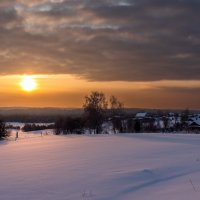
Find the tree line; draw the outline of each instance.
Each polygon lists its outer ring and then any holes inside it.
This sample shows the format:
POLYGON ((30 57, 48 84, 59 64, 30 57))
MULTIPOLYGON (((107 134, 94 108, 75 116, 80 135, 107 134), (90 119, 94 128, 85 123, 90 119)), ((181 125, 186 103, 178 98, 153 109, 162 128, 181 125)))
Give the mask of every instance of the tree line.
MULTIPOLYGON (((160 113, 163 111, 160 111, 147 119, 148 123, 143 120, 138 119, 134 118, 132 114, 127 114, 125 111, 124 104, 115 96, 107 97, 103 92, 94 91, 85 97, 83 104, 83 114, 74 116, 76 115, 69 116, 69 115, 57 117, 54 124, 46 125, 40 125, 32 123, 26 123, 22 129, 24 132, 49 129, 54 129, 56 135, 65 134, 85 134, 83 133, 97 134, 106 133, 110 126, 113 133, 125 133, 154 132, 161 131, 163 132, 172 131, 170 132, 177 131, 187 130, 188 126, 188 122, 189 110, 184 111, 181 116, 181 122, 177 122, 178 114, 175 115, 176 122, 174 128, 169 128, 167 113, 160 113), (155 126, 155 121, 156 117, 162 119, 164 126, 162 129, 158 130, 155 126)), ((21 127, 14 127, 11 125, 6 126, 4 122, 0 120, 0 139, 4 139, 9 136, 9 132, 7 130, 16 128, 17 131, 21 127)))
POLYGON ((89 94, 85 98, 83 105, 84 112, 82 116, 78 117, 62 117, 57 120, 55 124, 55 132, 57 135, 62 134, 72 134, 70 133, 82 134, 87 130, 91 133, 98 134, 102 133, 102 127, 103 123, 108 121, 108 120, 112 122, 114 131, 121 130, 123 125, 122 124, 120 119, 124 114, 124 104, 120 101, 119 101, 117 97, 113 96, 109 98, 107 98, 105 94, 101 92, 94 91, 89 94))
POLYGON ((55 126, 55 132, 57 135, 62 134, 83 134, 88 131, 91 134, 98 134, 105 133, 106 127, 103 131, 103 125, 105 124, 112 126, 112 132, 117 133, 128 133, 151 132, 170 132, 187 131, 188 129, 189 110, 185 110, 180 114, 175 113, 174 117, 175 123, 173 127, 169 126, 169 112, 163 113, 162 111, 158 111, 161 113, 155 113, 145 119, 140 119, 133 117, 133 114, 127 114, 125 111, 124 105, 117 97, 113 96, 107 98, 105 94, 101 92, 95 91, 88 94, 85 98, 83 105, 84 112, 82 116, 76 117, 61 117, 56 121, 55 126), (163 127, 156 126, 156 120, 159 120, 163 122, 163 127), (177 119, 181 114, 181 120, 179 123, 177 119))

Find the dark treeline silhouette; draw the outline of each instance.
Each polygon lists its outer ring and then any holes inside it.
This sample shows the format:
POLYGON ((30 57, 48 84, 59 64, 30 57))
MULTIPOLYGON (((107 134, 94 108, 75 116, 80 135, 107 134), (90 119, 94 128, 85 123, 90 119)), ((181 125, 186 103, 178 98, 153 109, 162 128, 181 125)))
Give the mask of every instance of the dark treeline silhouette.
POLYGON ((62 117, 58 119, 55 123, 55 133, 56 135, 63 134, 83 134, 84 132, 85 122, 83 117, 72 117, 66 116, 68 117, 62 117))
MULTIPOLYGON (((83 134, 88 133, 92 134, 113 133, 137 133, 144 132, 142 133, 171 132, 183 132, 200 133, 200 114, 193 113, 187 109, 181 112, 171 112, 164 110, 156 110, 153 112, 148 112, 145 110, 141 110, 137 113, 129 112, 124 108, 124 104, 116 97, 112 95, 109 99, 103 92, 94 91, 85 97, 83 104, 83 109, 77 110, 76 114, 72 113, 71 115, 62 113, 61 115, 57 115, 57 111, 54 115, 47 116, 42 114, 41 116, 37 114, 35 115, 21 115, 3 116, 10 118, 6 121, 26 122, 22 130, 26 132, 31 131, 35 131, 49 129, 54 129, 56 135, 65 134, 83 134), (51 124, 36 124, 39 123, 50 123, 55 122, 51 124)), ((9 136, 9 132, 6 130, 13 129, 20 129, 20 127, 16 127, 12 124, 7 125, 2 121, 0 119, 0 139, 3 139, 9 136)))
POLYGON ((3 119, 5 121, 9 122, 13 122, 30 123, 50 123, 55 122, 58 117, 66 116, 64 114, 58 115, 54 114, 56 115, 49 115, 33 114, 13 114, 9 115, 1 115, 1 119, 3 119))
POLYGON ((36 131, 40 130, 53 129, 55 128, 54 124, 44 125, 30 124, 25 124, 22 128, 23 131, 25 132, 36 131))
POLYGON ((98 134, 102 133, 103 129, 102 127, 103 123, 110 121, 113 125, 114 128, 113 128, 115 132, 124 130, 123 129, 122 121, 123 109, 123 104, 114 96, 110 96, 112 97, 108 100, 106 97, 104 93, 95 91, 96 92, 91 92, 87 97, 86 95, 85 100, 83 104, 84 114, 79 117, 61 117, 56 121, 55 126, 55 133, 59 135, 60 134, 68 134, 75 133, 80 134, 85 133, 85 130, 88 130, 90 134, 91 133, 98 134))
POLYGON ((59 117, 70 116, 79 116, 83 113, 83 109, 77 109, 57 108, 18 108, 12 107, 10 108, 0 108, 0 119, 1 119, 7 122, 13 122, 32 123, 51 123, 56 121, 59 117))
MULTIPOLYGON (((55 134, 70 134, 75 133, 80 134, 88 132, 92 134, 109 133, 110 126, 112 129, 112 133, 138 133, 142 132, 146 133, 161 132, 187 132, 190 130, 195 130, 200 128, 194 123, 192 127, 189 121, 189 116, 191 119, 191 114, 188 109, 184 111, 175 113, 160 110, 150 113, 144 115, 138 116, 135 114, 125 112, 124 105, 114 96, 112 96, 108 99, 104 93, 95 91, 86 96, 83 105, 84 113, 79 117, 61 117, 56 120, 55 127, 55 134)), ((143 110, 143 114, 145 113, 143 110)))
POLYGON ((20 130, 20 126, 13 125, 9 124, 8 126, 6 123, 6 129, 20 130))

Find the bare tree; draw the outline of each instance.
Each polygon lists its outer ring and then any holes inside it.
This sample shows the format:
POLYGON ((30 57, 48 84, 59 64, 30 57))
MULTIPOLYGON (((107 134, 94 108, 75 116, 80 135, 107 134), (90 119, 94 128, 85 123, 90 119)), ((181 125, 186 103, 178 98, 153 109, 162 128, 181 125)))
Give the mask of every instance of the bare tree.
POLYGON ((122 132, 122 120, 120 116, 124 113, 123 112, 124 107, 123 103, 118 100, 118 98, 112 95, 110 98, 110 112, 112 120, 114 134, 115 132, 116 134, 117 130, 121 132, 122 132))
POLYGON ((188 121, 190 112, 189 109, 185 109, 187 110, 184 110, 181 116, 181 124, 183 128, 187 129, 188 127, 188 121))
POLYGON ((110 104, 111 114, 114 115, 121 115, 123 111, 124 106, 122 102, 119 101, 117 97, 113 96, 111 96, 110 99, 110 104))
POLYGON ((169 121, 168 117, 163 117, 162 120, 163 118, 164 128, 165 132, 166 132, 169 126, 169 121))
POLYGON ((83 106, 85 113, 86 119, 86 123, 89 129, 91 130, 95 130, 95 133, 98 134, 101 132, 102 123, 104 122, 105 117, 105 113, 107 109, 108 105, 106 98, 104 93, 95 91, 94 92, 90 92, 92 93, 85 97, 85 101, 83 105, 83 106))

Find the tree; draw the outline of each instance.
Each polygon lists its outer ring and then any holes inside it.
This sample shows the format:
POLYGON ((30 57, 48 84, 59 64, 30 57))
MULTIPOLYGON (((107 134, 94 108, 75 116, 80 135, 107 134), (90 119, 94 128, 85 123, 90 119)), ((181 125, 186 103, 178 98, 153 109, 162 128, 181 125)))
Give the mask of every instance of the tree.
POLYGON ((63 127, 64 121, 63 123, 63 118, 58 118, 60 119, 57 119, 54 126, 55 128, 55 134, 57 135, 61 135, 59 134, 63 133, 63 127))
POLYGON ((189 109, 185 109, 187 110, 184 110, 181 116, 181 124, 183 128, 187 128, 188 124, 189 115, 190 113, 189 109))
POLYGON ((165 117, 161 118, 163 119, 164 128, 165 132, 166 132, 169 126, 169 121, 168 117, 163 116, 165 117))
POLYGON ((134 131, 134 122, 132 118, 128 118, 130 119, 127 119, 127 130, 130 134, 131 133, 134 131))
POLYGON ((55 128, 55 133, 56 135, 65 134, 80 134, 84 133, 84 121, 82 117, 74 117, 66 116, 68 117, 63 117, 58 119, 55 124, 54 126, 55 128))
POLYGON ((134 128, 136 133, 139 133, 141 130, 141 125, 140 120, 137 119, 135 122, 134 128))
POLYGON ((0 140, 4 139, 8 137, 9 137, 10 134, 9 133, 6 129, 6 127, 5 123, 1 120, 0 121, 0 140))
POLYGON ((175 113, 175 117, 174 115, 175 119, 175 121, 174 128, 176 132, 181 130, 181 126, 179 120, 179 114, 177 113, 175 113))
POLYGON ((111 96, 110 99, 110 106, 111 114, 114 115, 121 115, 123 112, 123 107, 124 107, 123 103, 118 100, 117 97, 113 96, 111 96))
POLYGON ((112 121, 113 130, 116 135, 117 131, 118 130, 121 134, 123 131, 122 119, 118 116, 114 116, 113 118, 112 116, 111 123, 112 121))
POLYGON ((63 127, 64 131, 64 134, 81 134, 83 133, 84 125, 83 119, 80 117, 67 117, 64 121, 63 127))
POLYGON ((101 127, 104 121, 105 117, 105 113, 107 109, 108 104, 104 93, 95 91, 96 92, 90 92, 92 93, 85 97, 85 101, 83 105, 84 110, 86 119, 86 123, 89 129, 92 130, 92 129, 95 130, 95 133, 98 134, 101 132, 101 127))
POLYGON ((113 129, 113 130, 115 134, 117 129, 120 132, 124 131, 123 130, 122 125, 122 121, 121 116, 123 113, 123 105, 124 107, 123 103, 118 100, 117 97, 116 97, 112 95, 110 98, 110 112, 112 120, 110 121, 112 121, 113 129))

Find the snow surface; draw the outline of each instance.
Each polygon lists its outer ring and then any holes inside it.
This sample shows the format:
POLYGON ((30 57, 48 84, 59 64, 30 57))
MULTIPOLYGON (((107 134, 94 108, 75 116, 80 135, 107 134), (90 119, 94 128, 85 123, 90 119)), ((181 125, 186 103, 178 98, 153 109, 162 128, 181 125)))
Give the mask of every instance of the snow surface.
POLYGON ((39 133, 30 133, 35 137, 27 137, 27 134, 20 133, 20 137, 16 142, 12 136, 8 141, 0 142, 0 199, 5 200, 157 200, 200 200, 200 135, 150 134, 135 134, 79 136, 66 136, 44 135, 41 137, 39 133))

